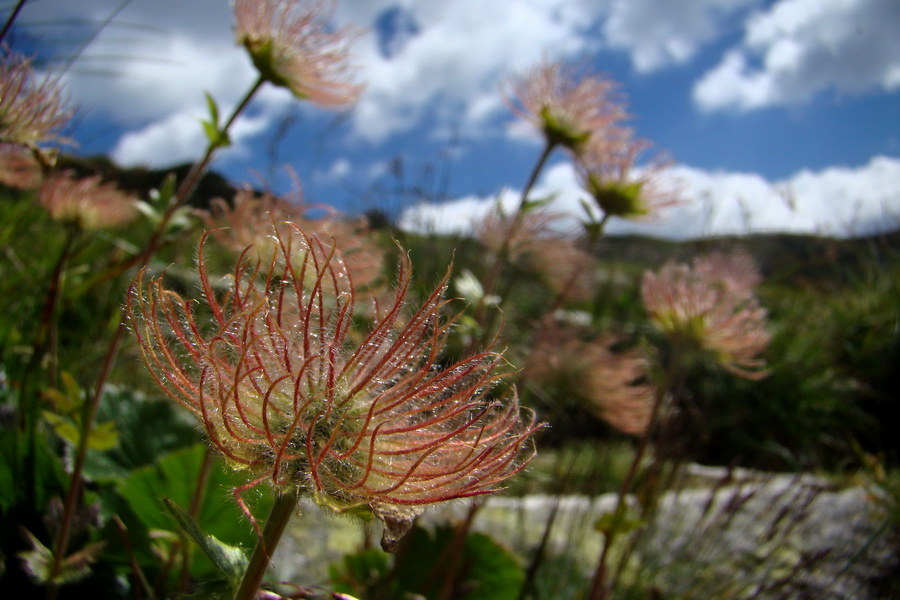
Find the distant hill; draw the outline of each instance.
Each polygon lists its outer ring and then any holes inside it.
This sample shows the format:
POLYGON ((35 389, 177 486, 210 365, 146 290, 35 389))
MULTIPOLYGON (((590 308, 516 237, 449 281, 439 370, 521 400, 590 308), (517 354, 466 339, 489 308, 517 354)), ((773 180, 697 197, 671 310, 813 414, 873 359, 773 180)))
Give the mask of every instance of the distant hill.
MULTIPOLYGON (((59 169, 71 171, 82 177, 99 175, 106 181, 115 181, 118 187, 124 191, 133 193, 143 198, 153 189, 158 189, 170 174, 174 174, 179 182, 186 176, 192 166, 192 163, 185 163, 162 169, 151 169, 144 167, 123 168, 118 166, 106 156, 78 157, 65 155, 59 157, 57 165, 59 169)), ((213 170, 208 170, 201 179, 196 190, 189 200, 189 204, 197 208, 205 208, 213 198, 220 197, 232 202, 237 189, 222 176, 213 170)))
MULTIPOLYGON (((629 265, 635 269, 654 269, 669 260, 688 261, 694 256, 716 250, 744 249, 754 256, 768 284, 807 285, 813 283, 841 283, 839 278, 851 276, 862 264, 877 260, 887 252, 900 250, 900 230, 889 233, 851 239, 799 234, 762 234, 716 237, 685 241, 676 241, 640 236, 616 236, 604 238, 596 252, 600 260, 629 265)), ((121 168, 105 156, 86 157, 60 156, 59 167, 84 176, 99 174, 106 180, 116 181, 120 188, 145 198, 151 189, 158 188, 171 172, 180 180, 187 174, 192 164, 185 163, 162 169, 151 169, 143 167, 121 168)), ((193 207, 206 208, 213 197, 233 200, 237 188, 216 171, 210 170, 205 174, 189 202, 193 207)), ((372 223, 379 228, 388 228, 387 222, 372 223)), ((374 210, 373 214, 386 218, 382 212, 374 210)))

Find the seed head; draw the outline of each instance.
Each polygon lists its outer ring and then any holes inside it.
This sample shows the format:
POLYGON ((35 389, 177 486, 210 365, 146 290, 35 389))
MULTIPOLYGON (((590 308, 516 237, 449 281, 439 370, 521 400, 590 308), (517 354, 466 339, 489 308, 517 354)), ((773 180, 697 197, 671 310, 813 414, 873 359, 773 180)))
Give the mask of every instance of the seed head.
POLYGON ((361 86, 348 82, 352 69, 348 63, 349 47, 357 34, 352 28, 330 29, 327 23, 334 4, 324 1, 282 0, 235 0, 234 7, 236 37, 237 43, 245 47, 261 76, 274 85, 287 88, 296 96, 323 107, 341 106, 354 102, 362 90, 361 86))
POLYGON ((639 156, 649 147, 649 143, 633 137, 630 130, 623 128, 606 137, 594 137, 575 164, 581 186, 593 199, 604 215, 628 219, 643 219, 657 216, 660 210, 680 203, 677 189, 661 180, 662 173, 666 166, 665 162, 657 160, 640 167, 636 163, 639 156))
POLYGON ((243 490, 266 481, 277 489, 299 489, 312 495, 319 504, 336 511, 365 510, 385 521, 384 547, 392 549, 424 506, 437 502, 489 493, 529 462, 532 433, 537 429, 532 413, 520 408, 514 390, 504 396, 493 394, 504 375, 499 371, 503 358, 487 351, 451 364, 443 364, 441 354, 450 324, 440 319, 446 277, 413 314, 405 314, 405 297, 410 285, 409 259, 401 259, 396 296, 367 331, 360 333, 354 320, 354 287, 339 251, 292 223, 270 229, 271 254, 267 260, 253 260, 248 249, 237 262, 226 294, 215 293, 201 242, 197 265, 203 298, 196 304, 163 287, 161 278, 145 281, 146 273, 139 274, 133 283, 127 306, 145 363, 162 390, 197 416, 210 441, 232 467, 248 471, 250 481, 243 490), (209 322, 198 315, 198 306, 209 310, 209 322))
POLYGON ((40 180, 41 173, 39 164, 36 160, 32 152, 20 146, 12 144, 0 144, 0 184, 19 189, 30 189, 36 187, 40 180))
POLYGON ((0 143, 24 146, 39 154, 42 145, 54 142, 69 142, 59 135, 59 131, 68 122, 72 111, 66 108, 62 90, 57 79, 48 77, 39 82, 35 82, 35 77, 30 60, 19 55, 11 53, 0 59, 0 143))
POLYGON ((638 350, 613 351, 619 340, 612 336, 585 336, 579 327, 547 321, 539 332, 523 373, 526 379, 542 386, 553 388, 578 400, 585 409, 596 414, 616 429, 632 435, 641 435, 649 425, 655 390, 654 386, 647 382, 647 361, 638 350))
POLYGON ((742 252, 730 255, 715 254, 696 258, 692 265, 668 263, 657 273, 645 272, 642 285, 643 302, 653 324, 667 335, 675 346, 684 351, 700 353, 711 358, 733 373, 749 379, 757 379, 767 375, 762 369, 764 361, 758 357, 768 346, 771 337, 766 330, 766 313, 753 292, 753 286, 760 279, 752 258, 742 252))
POLYGON ((55 220, 71 224, 82 230, 92 230, 123 225, 138 215, 135 199, 120 191, 111 183, 102 183, 100 175, 76 180, 70 172, 46 178, 38 193, 39 201, 55 220))
POLYGON ((507 215, 497 210, 491 212, 475 225, 474 234, 484 247, 494 253, 506 252, 507 260, 539 279, 550 289, 570 301, 585 301, 593 295, 595 288, 592 273, 593 257, 579 246, 577 238, 565 230, 561 224, 565 215, 538 207, 513 215, 507 215))
POLYGON ((325 240, 333 239, 336 246, 341 249, 341 257, 352 281, 358 298, 361 292, 370 297, 378 295, 386 288, 384 275, 385 253, 370 234, 365 217, 351 217, 326 206, 312 205, 304 202, 299 191, 289 196, 283 197, 265 193, 260 195, 247 188, 239 189, 232 203, 217 198, 211 202, 211 210, 204 215, 207 225, 213 230, 212 235, 218 242, 239 254, 249 247, 254 252, 268 248, 271 257, 273 220, 283 230, 289 229, 287 222, 295 223, 308 233, 325 240), (325 213, 314 217, 309 215, 314 211, 325 213))
POLYGON ((614 127, 627 116, 623 108, 614 94, 615 86, 611 81, 599 75, 582 73, 578 69, 555 62, 546 62, 534 68, 511 84, 511 93, 508 97, 508 103, 514 112, 529 122, 542 133, 549 144, 563 146, 578 155, 593 137, 605 137, 607 130, 614 127))

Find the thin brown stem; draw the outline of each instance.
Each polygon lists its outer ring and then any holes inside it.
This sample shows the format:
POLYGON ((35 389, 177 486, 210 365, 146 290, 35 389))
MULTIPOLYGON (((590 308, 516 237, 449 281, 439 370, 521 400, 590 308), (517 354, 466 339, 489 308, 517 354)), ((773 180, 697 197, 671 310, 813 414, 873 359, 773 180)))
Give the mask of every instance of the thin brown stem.
POLYGON ((14 23, 25 4, 26 4, 27 0, 19 0, 16 6, 8 18, 0 32, 0 42, 4 39, 14 23))
MULTIPOLYGON (((492 295, 497 287, 499 279, 509 259, 509 251, 511 243, 520 226, 530 193, 551 154, 555 148, 555 143, 548 141, 531 172, 522 192, 519 204, 513 218, 513 222, 507 230, 497 253, 496 253, 483 283, 484 298, 492 295)), ((492 328, 497 311, 488 311, 487 306, 483 305, 476 310, 475 319, 483 331, 481 339, 472 341, 482 344, 493 337, 492 328)))
POLYGON ((610 552, 624 519, 627 501, 642 461, 649 447, 649 443, 656 428, 662 406, 669 391, 673 386, 675 378, 680 367, 680 361, 674 356, 669 358, 669 364, 663 379, 657 387, 653 406, 648 427, 641 437, 628 471, 622 483, 618 494, 614 517, 611 521, 609 528, 605 533, 601 554, 597 564, 588 600, 604 600, 608 598, 609 592, 606 580, 610 552))
MULTIPOLYGON (((57 593, 57 586, 52 582, 61 572, 63 560, 67 552, 72 520, 81 490, 84 464, 87 456, 88 443, 104 389, 119 349, 126 327, 126 318, 124 312, 110 342, 91 400, 85 411, 78 445, 75 454, 72 473, 64 503, 63 515, 54 547, 50 581, 47 592, 47 600, 55 600, 57 593)), ((185 204, 197 185, 201 177, 211 162, 218 145, 211 140, 202 159, 194 165, 178 188, 175 198, 166 211, 144 248, 138 255, 137 267, 142 268, 147 265, 152 257, 162 244, 168 224, 178 209, 185 204)), ((259 79, 251 88, 226 122, 221 131, 225 135, 260 87, 264 80, 259 79)))
POLYGON ((137 560, 127 528, 124 523, 118 515, 113 515, 113 521, 119 531, 120 536, 129 558, 129 563, 134 577, 139 583, 141 587, 147 594, 150 600, 155 600, 155 594, 137 560))

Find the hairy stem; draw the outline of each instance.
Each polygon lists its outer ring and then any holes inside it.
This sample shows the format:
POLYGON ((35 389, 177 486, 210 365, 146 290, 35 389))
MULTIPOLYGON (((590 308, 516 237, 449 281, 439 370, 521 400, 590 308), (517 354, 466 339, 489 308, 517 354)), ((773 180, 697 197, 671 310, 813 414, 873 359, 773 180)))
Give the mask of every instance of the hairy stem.
POLYGON ((262 537, 258 541, 240 585, 233 600, 253 600, 256 596, 270 562, 273 553, 291 517, 295 511, 299 495, 295 490, 288 493, 276 495, 275 501, 262 533, 262 537))

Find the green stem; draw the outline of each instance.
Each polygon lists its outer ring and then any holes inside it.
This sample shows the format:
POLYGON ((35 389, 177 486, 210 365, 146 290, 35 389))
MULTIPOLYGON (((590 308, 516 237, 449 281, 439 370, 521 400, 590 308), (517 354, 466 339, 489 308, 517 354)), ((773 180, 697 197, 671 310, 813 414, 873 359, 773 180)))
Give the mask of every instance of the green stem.
POLYGON ((24 432, 25 440, 23 467, 24 485, 26 492, 26 502, 33 506, 37 497, 36 454, 37 437, 37 427, 40 411, 39 395, 34 384, 34 376, 47 355, 50 354, 48 372, 51 386, 56 386, 55 325, 64 272, 72 253, 72 248, 79 232, 73 228, 68 231, 63 248, 52 272, 38 319, 38 328, 31 356, 22 375, 19 393, 19 430, 24 432))
MULTIPOLYGON (((88 444, 101 397, 116 357, 123 336, 126 329, 126 319, 123 313, 107 351, 99 377, 89 404, 86 408, 79 440, 74 459, 72 473, 64 504, 63 515, 54 548, 51 576, 47 592, 47 600, 55 600, 57 593, 57 585, 52 582, 60 573, 63 560, 67 552, 72 520, 81 490, 84 464, 87 456, 88 444)), ((211 140, 202 159, 194 165, 178 188, 175 198, 165 213, 142 251, 138 254, 136 264, 139 269, 147 265, 154 254, 162 244, 167 226, 177 209, 185 204, 209 165, 218 146, 211 140)), ((241 113, 265 81, 258 79, 235 109, 223 127, 222 131, 225 135, 241 113)))
POLYGON ((657 387, 651 414, 647 428, 640 439, 639 444, 618 494, 615 513, 608 530, 605 535, 602 551, 596 567, 591 589, 588 600, 603 600, 609 597, 606 582, 607 568, 610 552, 625 514, 627 499, 632 487, 641 463, 649 447, 649 442, 655 430, 661 409, 668 392, 673 386, 675 378, 680 367, 680 361, 674 355, 669 361, 664 377, 657 387))
MULTIPOLYGON (((215 461, 217 455, 211 447, 207 447, 204 456, 195 484, 194 491, 189 508, 189 514, 192 518, 197 519, 199 515, 208 485, 209 480, 215 461)), ((181 550, 183 554, 183 566, 180 580, 179 589, 181 594, 185 594, 190 582, 190 569, 191 557, 189 544, 184 543, 181 550)))
POLYGON ((299 495, 297 489, 288 493, 277 495, 261 537, 258 541, 239 587, 233 600, 253 600, 256 596, 270 562, 273 553, 291 517, 296 510, 299 495))
MULTIPOLYGON (((548 140, 531 173, 523 189, 517 209, 512 222, 504 237, 500 249, 496 254, 483 283, 484 298, 493 294, 505 266, 509 259, 509 251, 510 245, 521 224, 528 197, 546 163, 556 146, 554 142, 548 140)), ((482 339, 478 341, 482 344, 493 337, 491 331, 496 311, 488 312, 486 306, 482 305, 478 308, 475 319, 483 330, 482 339)))

